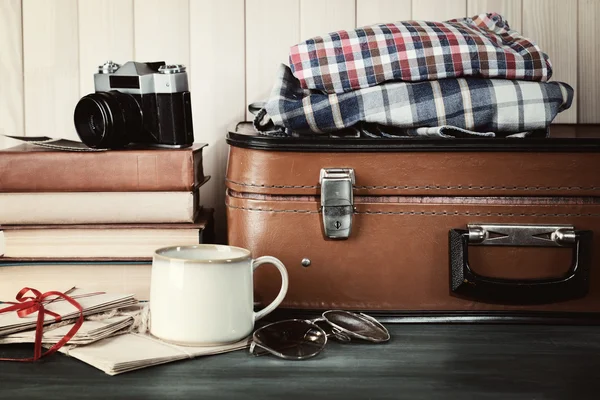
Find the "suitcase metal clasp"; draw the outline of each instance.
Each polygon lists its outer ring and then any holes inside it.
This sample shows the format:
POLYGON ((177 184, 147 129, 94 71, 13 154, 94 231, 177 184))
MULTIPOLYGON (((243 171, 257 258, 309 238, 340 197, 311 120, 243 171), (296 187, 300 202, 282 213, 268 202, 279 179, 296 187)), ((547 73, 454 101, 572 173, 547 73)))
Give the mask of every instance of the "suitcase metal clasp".
POLYGON ((320 170, 321 201, 323 228, 325 236, 332 239, 347 239, 351 232, 354 209, 353 196, 353 186, 355 182, 355 177, 354 170, 350 168, 325 168, 320 170))

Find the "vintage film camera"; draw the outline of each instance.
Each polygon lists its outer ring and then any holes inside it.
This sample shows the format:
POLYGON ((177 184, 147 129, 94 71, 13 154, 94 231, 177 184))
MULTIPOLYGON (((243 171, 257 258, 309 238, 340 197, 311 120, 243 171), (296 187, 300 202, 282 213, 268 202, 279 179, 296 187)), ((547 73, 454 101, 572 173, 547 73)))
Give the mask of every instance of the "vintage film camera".
POLYGON ((121 66, 109 61, 99 67, 98 71, 94 76, 95 92, 82 97, 75 107, 74 116, 75 127, 82 142, 91 148, 114 149, 124 148, 129 145, 139 145, 153 147, 183 148, 191 146, 194 141, 190 93, 188 89, 188 78, 185 67, 181 65, 168 65, 163 62, 128 62, 121 66))

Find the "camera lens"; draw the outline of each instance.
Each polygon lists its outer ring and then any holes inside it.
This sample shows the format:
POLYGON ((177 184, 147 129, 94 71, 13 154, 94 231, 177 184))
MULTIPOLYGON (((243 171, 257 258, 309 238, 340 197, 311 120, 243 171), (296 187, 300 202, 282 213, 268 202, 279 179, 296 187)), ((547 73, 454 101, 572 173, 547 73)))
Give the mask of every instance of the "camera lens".
POLYGON ((121 148, 132 142, 132 138, 137 137, 142 127, 142 115, 139 105, 133 96, 115 91, 93 93, 83 97, 75 107, 74 118, 75 127, 82 142, 92 148, 121 148))

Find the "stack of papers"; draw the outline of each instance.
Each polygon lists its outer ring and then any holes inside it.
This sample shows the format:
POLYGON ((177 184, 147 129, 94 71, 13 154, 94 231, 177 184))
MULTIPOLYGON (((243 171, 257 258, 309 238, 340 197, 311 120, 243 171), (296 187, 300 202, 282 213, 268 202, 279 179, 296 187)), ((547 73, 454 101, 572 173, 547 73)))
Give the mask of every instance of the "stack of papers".
POLYGON ((240 341, 232 344, 206 347, 195 347, 179 346, 164 342, 148 334, 128 333, 99 341, 86 346, 77 346, 73 348, 62 348, 58 351, 67 354, 103 371, 109 375, 115 375, 143 368, 190 358, 217 354, 244 349, 249 346, 249 338, 240 341))
MULTIPOLYGON (((82 307, 84 316, 109 311, 134 305, 138 303, 133 294, 98 294, 87 296, 90 292, 80 289, 76 289, 68 294, 75 299, 82 307)), ((26 317, 22 318, 18 316, 16 312, 8 312, 0 314, 0 337, 17 332, 34 329, 35 330, 38 312, 33 313, 26 317)), ((66 301, 59 298, 45 305, 45 309, 53 312, 61 316, 61 321, 77 319, 80 313, 73 305, 66 301)), ((43 319, 45 325, 57 322, 53 316, 46 314, 43 319)), ((0 308, 4 308, 4 305, 0 305, 0 308)))
MULTIPOLYGON (((69 341, 67 345, 87 345, 114 335, 128 328, 133 324, 134 318, 131 316, 116 316, 101 320, 85 320, 81 327, 73 337, 69 341)), ((43 334, 42 343, 48 345, 52 345, 56 343, 64 337, 75 324, 71 323, 54 328, 54 325, 49 325, 43 334)), ((0 337, 0 344, 23 343, 35 343, 35 331, 23 331, 0 337)))
MULTIPOLYGON (((150 335, 147 330, 149 320, 148 305, 141 304, 130 294, 94 294, 88 296, 89 292, 81 289, 76 289, 68 293, 82 306, 85 319, 82 325, 73 338, 57 351, 80 360, 110 375, 115 375, 143 368, 190 358, 218 354, 247 348, 251 342, 249 337, 238 342, 221 346, 199 347, 181 346, 165 342, 150 335)), ((43 346, 48 348, 59 341, 74 325, 80 311, 66 301, 57 299, 46 304, 45 308, 60 315, 62 319, 58 324, 51 315, 45 315, 45 325, 42 340, 43 346)), ((19 343, 34 343, 37 312, 23 318, 18 317, 16 312, 0 313, 0 344, 19 343)))

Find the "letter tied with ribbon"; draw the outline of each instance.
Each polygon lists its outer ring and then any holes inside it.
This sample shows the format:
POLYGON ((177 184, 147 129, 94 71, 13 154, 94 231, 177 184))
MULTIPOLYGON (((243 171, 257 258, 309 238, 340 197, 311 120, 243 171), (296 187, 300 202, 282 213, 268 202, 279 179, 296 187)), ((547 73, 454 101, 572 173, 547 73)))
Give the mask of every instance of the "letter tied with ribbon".
POLYGON ((38 311, 36 323, 34 349, 34 356, 30 358, 19 359, 15 358, 0 358, 0 361, 12 361, 31 362, 39 360, 40 358, 51 354, 55 352, 73 338, 84 322, 83 308, 74 298, 91 296, 104 293, 100 292, 81 295, 71 297, 67 293, 71 292, 74 288, 64 293, 56 291, 51 291, 44 293, 32 288, 24 287, 16 296, 16 302, 3 302, 12 305, 0 309, 0 313, 15 311, 20 318, 24 318, 38 311), (45 316, 48 315, 54 317, 56 323, 61 321, 60 315, 45 308, 47 304, 60 299, 67 301, 79 311, 79 316, 73 327, 69 330, 65 336, 44 353, 42 353, 42 341, 45 316), (34 296, 26 296, 30 291, 34 296))

